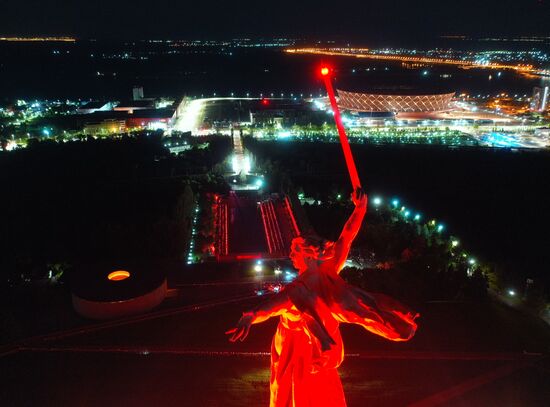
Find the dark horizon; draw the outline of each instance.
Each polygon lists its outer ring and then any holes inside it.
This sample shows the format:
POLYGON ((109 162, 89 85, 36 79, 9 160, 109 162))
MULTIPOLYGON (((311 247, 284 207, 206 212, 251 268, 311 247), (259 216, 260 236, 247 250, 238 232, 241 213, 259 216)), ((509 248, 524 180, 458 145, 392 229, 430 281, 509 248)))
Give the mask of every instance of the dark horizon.
POLYGON ((229 4, 225 2, 189 3, 161 0, 153 4, 142 0, 132 1, 122 0, 113 5, 103 1, 77 4, 64 0, 32 0, 21 3, 11 2, 3 6, 3 11, 0 21, 3 35, 9 36, 48 35, 64 35, 82 38, 110 39, 114 38, 135 39, 143 38, 200 39, 240 38, 247 37, 342 38, 352 40, 370 40, 375 41, 405 38, 417 41, 429 40, 443 35, 490 36, 550 36, 546 20, 550 14, 550 3, 546 0, 488 0, 482 3, 466 0, 459 4, 442 2, 434 0, 422 0, 409 4, 391 0, 382 3, 369 0, 360 1, 351 0, 335 11, 330 3, 305 0, 298 4, 284 0, 269 5, 248 0, 229 4))

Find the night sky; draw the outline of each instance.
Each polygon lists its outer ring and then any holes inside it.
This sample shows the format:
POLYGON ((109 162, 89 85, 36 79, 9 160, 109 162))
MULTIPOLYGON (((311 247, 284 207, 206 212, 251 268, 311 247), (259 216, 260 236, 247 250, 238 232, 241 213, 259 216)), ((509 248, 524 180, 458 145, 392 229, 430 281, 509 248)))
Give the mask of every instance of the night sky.
POLYGON ((361 0, 336 1, 286 0, 277 1, 245 0, 210 1, 206 0, 181 1, 105 0, 76 1, 65 0, 23 0, 2 2, 0 14, 0 35, 72 35, 83 38, 227 38, 235 37, 292 36, 315 38, 337 37, 361 40, 391 38, 423 39, 446 34, 461 34, 477 36, 494 35, 550 35, 550 0, 385 0, 381 1, 361 0))

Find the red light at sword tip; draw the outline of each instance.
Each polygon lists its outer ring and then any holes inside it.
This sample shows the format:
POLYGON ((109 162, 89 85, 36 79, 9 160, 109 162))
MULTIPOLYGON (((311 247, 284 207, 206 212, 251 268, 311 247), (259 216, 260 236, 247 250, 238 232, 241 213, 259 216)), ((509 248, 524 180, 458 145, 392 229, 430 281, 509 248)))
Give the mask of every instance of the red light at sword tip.
POLYGON ((326 76, 330 73, 330 69, 328 67, 324 66, 325 67, 322 67, 320 71, 322 76, 326 76))

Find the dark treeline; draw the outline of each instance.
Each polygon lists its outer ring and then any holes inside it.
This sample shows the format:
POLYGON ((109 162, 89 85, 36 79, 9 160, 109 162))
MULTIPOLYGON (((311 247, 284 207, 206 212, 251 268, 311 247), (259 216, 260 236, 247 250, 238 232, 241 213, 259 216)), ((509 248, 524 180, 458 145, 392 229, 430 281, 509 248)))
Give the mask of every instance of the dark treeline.
MULTIPOLYGON (((374 210, 373 206, 367 214, 364 225, 355 239, 350 257, 362 263, 360 269, 346 268, 343 273, 344 278, 356 285, 370 291, 389 294, 410 304, 420 304, 426 301, 441 300, 462 300, 478 301, 486 299, 489 283, 498 283, 498 277, 492 268, 485 265, 477 265, 470 269, 467 259, 461 256, 462 249, 451 245, 452 239, 424 223, 403 221, 401 210, 383 207, 374 210)), ((304 209, 315 230, 321 235, 333 240, 337 239, 338 235, 352 210, 350 202, 328 201, 320 205, 305 204, 304 209)))
POLYGON ((32 143, 28 149, 0 154, 0 182, 2 186, 0 234, 2 284, 9 280, 12 285, 26 278, 41 278, 51 269, 57 270, 67 265, 118 259, 161 258, 176 261, 182 258, 190 232, 193 206, 200 188, 209 181, 216 183, 216 175, 210 173, 213 166, 225 158, 231 147, 229 138, 213 137, 205 138, 193 148, 177 156, 170 155, 159 135, 141 135, 114 140, 93 140, 63 143, 48 142, 32 143))

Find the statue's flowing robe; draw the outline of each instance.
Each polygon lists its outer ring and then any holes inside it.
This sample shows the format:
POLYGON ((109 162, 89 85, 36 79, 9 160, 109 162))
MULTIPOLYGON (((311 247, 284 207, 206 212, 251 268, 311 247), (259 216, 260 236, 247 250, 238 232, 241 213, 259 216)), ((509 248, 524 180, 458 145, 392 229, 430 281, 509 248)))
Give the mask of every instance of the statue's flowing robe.
POLYGON ((415 314, 397 301, 385 295, 369 293, 348 284, 336 273, 320 269, 320 271, 306 271, 285 288, 291 304, 281 316, 276 333, 273 339, 271 353, 271 378, 270 382, 271 398, 270 407, 340 407, 346 405, 341 383, 337 370, 343 360, 344 350, 339 328, 341 322, 359 324, 369 331, 393 341, 405 341, 411 338, 416 331, 415 314))

